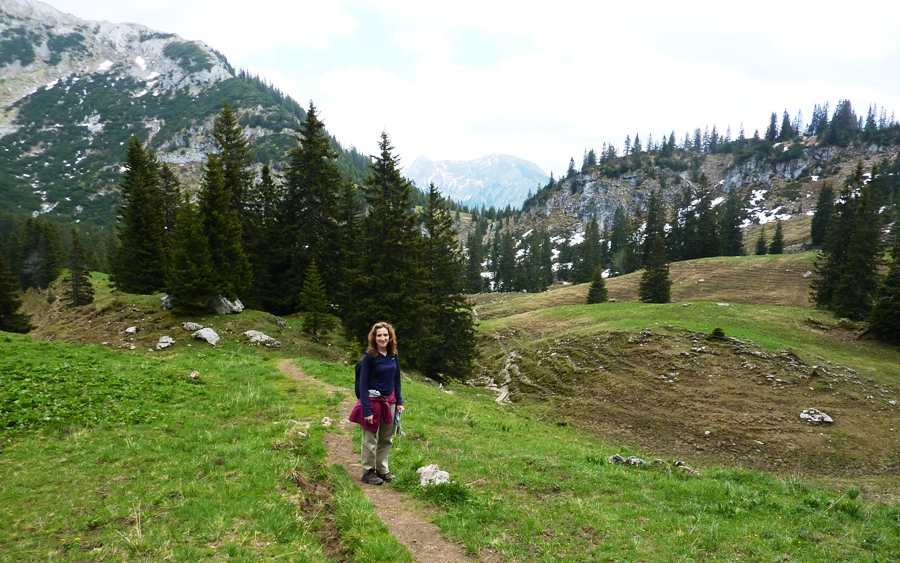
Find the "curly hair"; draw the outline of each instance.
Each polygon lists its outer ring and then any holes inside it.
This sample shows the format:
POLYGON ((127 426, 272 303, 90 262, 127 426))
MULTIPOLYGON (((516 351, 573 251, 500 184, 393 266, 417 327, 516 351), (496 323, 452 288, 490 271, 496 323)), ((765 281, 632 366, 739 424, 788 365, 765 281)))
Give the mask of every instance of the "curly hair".
POLYGON ((373 357, 377 357, 378 352, 378 348, 376 340, 376 331, 383 328, 387 329, 389 336, 389 340, 387 346, 387 351, 389 356, 397 356, 397 347, 395 331, 389 323, 385 322, 378 322, 373 326, 368 335, 368 348, 367 352, 373 357))

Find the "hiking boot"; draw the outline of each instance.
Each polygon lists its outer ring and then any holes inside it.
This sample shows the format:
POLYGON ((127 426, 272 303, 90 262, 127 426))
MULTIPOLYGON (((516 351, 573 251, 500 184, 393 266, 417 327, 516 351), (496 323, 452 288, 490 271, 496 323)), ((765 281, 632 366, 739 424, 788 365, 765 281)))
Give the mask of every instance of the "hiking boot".
POLYGON ((396 476, 389 472, 384 474, 376 472, 376 476, 384 481, 388 482, 392 481, 395 477, 396 476))
POLYGON ((383 484, 384 480, 375 473, 374 469, 372 469, 362 475, 361 482, 372 485, 379 485, 383 484))

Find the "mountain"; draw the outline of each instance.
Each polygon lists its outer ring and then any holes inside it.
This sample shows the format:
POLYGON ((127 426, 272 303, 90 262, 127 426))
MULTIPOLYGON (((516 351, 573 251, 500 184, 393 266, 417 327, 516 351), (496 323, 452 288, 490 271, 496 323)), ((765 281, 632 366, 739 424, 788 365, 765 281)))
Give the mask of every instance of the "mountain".
POLYGON ((467 161, 442 161, 434 162, 423 156, 418 157, 405 172, 406 176, 414 182, 418 188, 426 190, 432 181, 444 197, 470 207, 492 207, 502 209, 509 205, 515 208, 520 207, 527 197, 545 185, 549 179, 546 173, 536 164, 510 155, 493 154, 475 160, 467 161))
MULTIPOLYGON (((134 134, 152 146, 160 161, 171 163, 187 188, 198 185, 200 168, 213 144, 213 122, 226 100, 237 113, 260 167, 265 162, 277 168, 287 150, 297 145, 296 129, 305 115, 304 109, 271 85, 232 68, 223 55, 202 42, 186 40, 174 34, 152 30, 142 25, 84 21, 35 0, 4 0, 0 6, 0 207, 9 212, 47 216, 99 225, 110 224, 119 201, 118 185, 127 139, 134 134)), ((346 175, 360 177, 364 172, 366 159, 352 151, 341 151, 340 161, 346 175)))

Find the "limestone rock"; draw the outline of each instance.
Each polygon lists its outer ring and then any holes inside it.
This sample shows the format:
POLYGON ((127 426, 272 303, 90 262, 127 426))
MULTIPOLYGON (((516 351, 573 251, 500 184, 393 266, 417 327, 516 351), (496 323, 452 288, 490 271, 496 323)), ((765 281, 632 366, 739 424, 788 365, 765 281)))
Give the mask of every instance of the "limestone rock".
POLYGON ((830 424, 834 422, 833 418, 825 413, 813 408, 809 408, 801 412, 800 418, 812 424, 830 424))
POLYGON ((182 326, 183 326, 184 330, 194 332, 201 330, 205 328, 204 326, 197 323, 191 322, 184 322, 182 326))
POLYGON ((221 315, 230 314, 236 314, 241 313, 244 309, 244 307, 240 300, 231 301, 221 295, 217 295, 210 303, 210 308, 216 313, 221 315))
POLYGON ((160 337, 156 347, 159 350, 164 349, 174 345, 175 341, 174 337, 166 336, 165 335, 160 337))
POLYGON ((280 347, 280 342, 269 336, 259 331, 253 330, 249 330, 243 333, 249 340, 250 344, 263 345, 267 347, 280 347))
POLYGON ((217 344, 220 339, 219 335, 211 328, 203 328, 197 331, 192 334, 194 339, 203 340, 214 346, 217 344))

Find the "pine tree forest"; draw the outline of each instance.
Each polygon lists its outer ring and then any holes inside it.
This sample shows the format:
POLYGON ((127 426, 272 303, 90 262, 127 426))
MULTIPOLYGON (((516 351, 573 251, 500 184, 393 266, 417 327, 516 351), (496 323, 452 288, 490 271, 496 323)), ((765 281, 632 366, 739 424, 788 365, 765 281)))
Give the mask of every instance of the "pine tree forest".
MULTIPOLYGON (((857 116, 848 100, 841 100, 830 117, 827 104, 816 107, 806 128, 798 115, 772 113, 763 135, 721 134, 715 126, 686 132, 680 144, 675 134, 627 136, 621 151, 611 144, 585 150, 579 169, 571 158, 565 176, 530 194, 522 209, 471 209, 444 199, 434 185, 422 191, 405 179, 387 132, 381 134, 378 154, 366 160, 368 173, 348 175, 317 108, 311 103, 303 115, 296 142, 276 172, 256 165, 238 114, 225 102, 214 123, 213 148, 207 156, 198 188, 187 191, 169 164, 158 161, 151 147, 133 136, 125 146, 119 190, 122 202, 113 225, 64 228, 42 217, 30 217, 4 229, 4 249, 0 272, 0 320, 8 330, 26 330, 28 320, 15 316, 22 290, 45 290, 66 270, 66 302, 75 307, 91 302, 91 271, 107 272, 115 288, 126 293, 169 293, 177 313, 205 311, 217 294, 277 315, 305 313, 304 329, 315 337, 338 328, 346 339, 360 347, 373 322, 391 321, 402 340, 403 363, 435 378, 463 378, 474 361, 474 321, 465 295, 486 292, 543 292, 556 283, 590 283, 589 303, 606 301, 605 279, 642 270, 641 300, 668 302, 668 262, 744 254, 747 199, 732 191, 714 200, 713 189, 701 165, 705 154, 730 153, 737 164, 754 157, 787 158, 799 134, 816 135, 821 145, 845 146, 858 140, 892 143, 900 126, 871 108, 865 120, 857 116), (602 174, 612 178, 650 166, 665 166, 692 179, 671 191, 662 175, 628 210, 620 204, 606 223, 591 215, 578 235, 561 236, 542 226, 520 230, 516 222, 523 211, 540 204, 565 183, 574 191, 580 174, 602 174), (771 152, 776 143, 785 143, 784 154, 771 152), (471 224, 459 239, 464 220, 471 224)), ((839 192, 827 181, 819 191, 810 232, 813 247, 819 249, 811 295, 818 306, 850 319, 871 320, 874 334, 888 335, 896 324, 896 243, 889 243, 883 232, 892 219, 883 210, 896 208, 898 163, 895 158, 864 174, 861 165, 839 192)), ((781 222, 760 228, 754 253, 778 255, 786 251, 781 222)))

